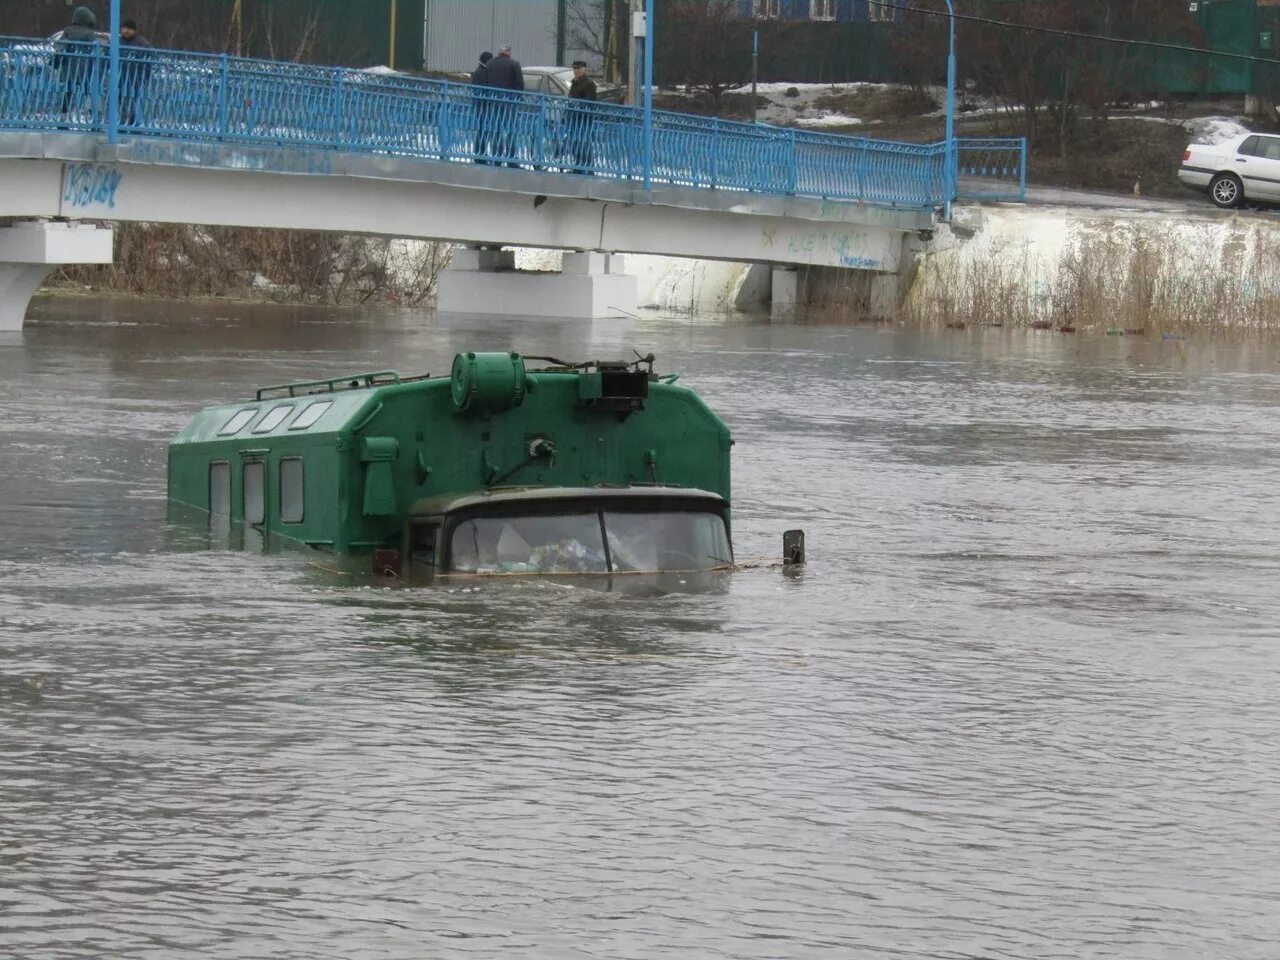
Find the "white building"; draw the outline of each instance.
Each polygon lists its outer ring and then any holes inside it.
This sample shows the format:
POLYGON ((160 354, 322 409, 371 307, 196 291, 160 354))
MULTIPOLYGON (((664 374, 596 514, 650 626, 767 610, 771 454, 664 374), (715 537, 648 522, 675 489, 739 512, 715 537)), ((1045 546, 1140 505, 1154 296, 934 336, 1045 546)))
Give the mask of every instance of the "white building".
POLYGON ((487 50, 496 53, 498 45, 510 42, 515 57, 523 64, 531 66, 566 65, 576 59, 585 59, 598 70, 598 58, 570 47, 575 3, 581 3, 582 9, 591 10, 595 6, 588 0, 425 0, 423 48, 425 70, 454 73, 473 70, 480 52, 487 50))

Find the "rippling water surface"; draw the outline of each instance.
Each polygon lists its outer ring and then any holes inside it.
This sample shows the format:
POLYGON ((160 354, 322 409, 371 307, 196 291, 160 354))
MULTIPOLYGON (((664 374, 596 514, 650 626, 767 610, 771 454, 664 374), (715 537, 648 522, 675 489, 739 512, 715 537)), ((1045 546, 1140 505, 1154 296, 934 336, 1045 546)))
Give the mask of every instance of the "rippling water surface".
POLYGON ((1274 345, 778 325, 740 321, 504 322, 240 307, 47 301, 23 335, 0 335, 0 956, 20 958, 823 957, 1053 958, 1280 958, 1280 368, 1274 345), (735 531, 739 557, 776 554, 784 528, 805 527, 812 561, 801 575, 742 571, 721 592, 653 598, 534 584, 404 590, 313 562, 312 554, 209 551, 164 521, 165 443, 197 408, 268 383, 370 369, 443 372, 460 348, 609 357, 650 350, 703 394, 735 431, 735 531))

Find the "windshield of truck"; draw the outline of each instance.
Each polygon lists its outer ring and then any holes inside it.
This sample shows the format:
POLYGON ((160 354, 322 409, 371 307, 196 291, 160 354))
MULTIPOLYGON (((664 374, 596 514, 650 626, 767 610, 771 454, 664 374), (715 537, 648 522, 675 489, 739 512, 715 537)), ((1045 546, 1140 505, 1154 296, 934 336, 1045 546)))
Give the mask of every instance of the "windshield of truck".
POLYGON ((733 562, 723 519, 717 514, 686 512, 616 512, 604 511, 604 518, 613 570, 620 572, 679 571, 702 571, 727 566, 733 562))
POLYGON ((723 519, 717 514, 705 512, 607 511, 588 513, 542 514, 469 518, 457 524, 451 538, 451 568, 457 572, 484 573, 591 574, 710 570, 732 564, 731 551, 723 519))

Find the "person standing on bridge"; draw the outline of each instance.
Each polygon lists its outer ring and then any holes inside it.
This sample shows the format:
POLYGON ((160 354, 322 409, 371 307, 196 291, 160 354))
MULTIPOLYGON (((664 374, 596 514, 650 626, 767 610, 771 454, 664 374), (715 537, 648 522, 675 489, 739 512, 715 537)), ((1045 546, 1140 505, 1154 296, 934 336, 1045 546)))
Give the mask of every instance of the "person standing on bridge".
POLYGON ((136 22, 132 20, 125 20, 121 27, 121 123, 130 126, 137 124, 139 104, 145 105, 147 88, 149 84, 154 54, 151 44, 138 33, 136 22))
MULTIPOLYGON (((488 63, 486 70, 486 86, 498 90, 508 91, 512 94, 526 90, 521 65, 512 55, 511 44, 504 44, 499 47, 498 55, 488 63)), ((513 159, 517 147, 513 131, 517 123, 519 107, 515 102, 504 103, 499 100, 493 104, 495 126, 504 132, 498 134, 494 143, 498 155, 513 159)), ((503 98, 515 101, 518 97, 500 94, 494 99, 503 98)), ((509 158, 504 165, 512 167, 519 166, 509 158)))
POLYGON ((593 159, 594 109, 590 104, 598 100, 597 84, 588 76, 586 61, 578 60, 572 63, 574 75, 569 91, 569 96, 573 101, 568 120, 568 130, 569 144, 575 173, 589 174, 593 159))
POLYGON ((494 57, 490 51, 484 51, 479 56, 477 66, 471 74, 471 83, 475 89, 473 93, 474 120, 475 124, 474 162, 478 164, 486 164, 490 162, 487 158, 492 144, 493 102, 483 88, 487 87, 487 67, 494 57))
POLYGON ((95 15, 86 6, 77 6, 73 12, 71 25, 63 30, 57 42, 53 65, 63 84, 61 111, 63 115, 69 114, 86 92, 90 92, 95 98, 101 91, 92 89, 92 81, 99 72, 100 65, 95 62, 102 52, 96 32, 97 22, 95 15))

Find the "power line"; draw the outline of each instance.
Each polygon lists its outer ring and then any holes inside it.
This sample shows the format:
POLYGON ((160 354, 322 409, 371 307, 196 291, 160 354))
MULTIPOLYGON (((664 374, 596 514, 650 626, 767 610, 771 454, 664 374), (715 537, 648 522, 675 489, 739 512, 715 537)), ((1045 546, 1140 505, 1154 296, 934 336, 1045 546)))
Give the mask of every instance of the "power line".
MULTIPOLYGON (((1047 35, 1133 46, 1141 46, 1267 64, 1280 64, 1280 60, 1274 58, 1221 51, 1165 42, 1114 37, 1056 28, 1044 27, 957 13, 953 15, 957 21, 965 21, 1047 35)), ((948 12, 882 0, 867 0, 871 5, 949 19, 952 15, 948 12)))

